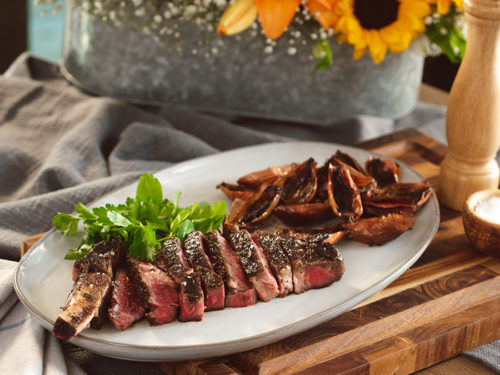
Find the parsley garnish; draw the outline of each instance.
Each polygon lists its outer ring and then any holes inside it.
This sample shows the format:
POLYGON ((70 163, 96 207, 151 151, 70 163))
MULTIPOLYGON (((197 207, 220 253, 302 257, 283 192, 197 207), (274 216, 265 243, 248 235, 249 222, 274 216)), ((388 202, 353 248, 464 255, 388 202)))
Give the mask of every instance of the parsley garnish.
POLYGON ((64 236, 73 236, 77 234, 79 221, 83 221, 85 233, 79 246, 70 250, 64 259, 78 259, 86 255, 95 243, 103 240, 107 241, 118 235, 123 237, 125 246, 132 256, 148 261, 153 261, 162 242, 169 237, 176 236, 183 240, 186 235, 193 231, 198 230, 204 233, 219 228, 223 221, 226 213, 226 203, 222 200, 211 205, 206 202, 195 203, 187 207, 178 207, 180 192, 172 201, 163 198, 162 188, 160 183, 153 175, 145 173, 139 180, 135 199, 128 197, 125 203, 116 206, 109 204, 91 209, 80 203, 74 206, 76 214, 60 213, 55 216, 52 223, 64 236))

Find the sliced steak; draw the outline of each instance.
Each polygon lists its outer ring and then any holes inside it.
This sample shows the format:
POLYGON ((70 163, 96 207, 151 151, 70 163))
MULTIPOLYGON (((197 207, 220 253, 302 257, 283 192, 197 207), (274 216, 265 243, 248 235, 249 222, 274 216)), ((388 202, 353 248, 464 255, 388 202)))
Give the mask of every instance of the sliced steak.
POLYGON ((191 272, 184 276, 180 285, 179 298, 180 313, 179 314, 179 321, 183 322, 192 321, 201 321, 203 317, 204 307, 204 295, 201 286, 199 273, 191 272))
POLYGON ((221 276, 214 271, 201 266, 197 266, 196 271, 200 274, 201 283, 204 295, 204 300, 205 310, 209 311, 214 310, 219 310, 224 308, 225 302, 225 288, 223 280, 221 276))
POLYGON ((263 252, 268 261, 278 284, 279 292, 279 296, 283 297, 293 292, 292 268, 288 257, 283 250, 280 245, 278 236, 262 231, 257 231, 252 237, 254 241, 263 252))
POLYGON ((170 274, 179 286, 179 295, 180 313, 179 320, 184 321, 198 321, 202 319, 204 307, 203 293, 199 276, 194 274, 194 271, 186 258, 184 248, 180 240, 176 237, 171 237, 164 241, 160 252, 158 253, 156 262, 161 269, 170 274), (198 312, 201 308, 201 314, 198 312))
POLYGON ((232 291, 226 294, 225 301, 226 306, 235 307, 244 307, 258 303, 257 302, 257 295, 254 288, 252 288, 245 291, 236 292, 232 291))
POLYGON ((179 306, 178 285, 167 273, 151 263, 144 262, 139 259, 127 256, 127 266, 128 274, 137 286, 139 295, 142 300, 146 305, 147 309, 145 316, 149 323, 153 325, 158 325, 168 323, 175 319, 177 315, 179 306))
POLYGON ((144 302, 139 296, 136 285, 131 280, 127 274, 126 270, 124 268, 117 270, 113 283, 113 287, 110 304, 108 311, 108 316, 111 322, 117 329, 122 331, 128 328, 135 322, 141 319, 145 315, 146 310, 144 302))
POLYGON ((290 257, 293 273, 294 293, 301 293, 312 288, 319 288, 327 286, 341 278, 345 269, 343 260, 341 255, 334 246, 327 241, 327 234, 319 234, 304 240, 300 240, 290 236, 281 238, 280 243, 285 252, 290 257))
POLYGON ((184 244, 184 250, 187 260, 192 267, 200 266, 204 267, 208 269, 213 269, 212 263, 206 253, 205 254, 204 237, 200 231, 195 231, 190 233, 185 237, 184 244))
POLYGON ((102 323, 105 310, 109 300, 112 282, 111 277, 108 273, 95 272, 93 273, 79 273, 60 316, 56 320, 53 330, 54 337, 63 340, 69 340, 91 325, 94 328, 99 328, 102 323))
POLYGON ((226 239, 216 230, 205 234, 206 245, 206 252, 211 260, 216 273, 221 276, 226 287, 225 305, 232 307, 243 307, 253 304, 257 301, 255 292, 247 279, 244 271, 238 256, 234 253, 226 239))
POLYGON ((97 272, 104 273, 108 273, 112 279, 114 270, 116 267, 120 258, 122 239, 120 235, 106 242, 102 241, 94 245, 87 255, 75 261, 73 267, 73 281, 75 281, 80 273, 92 273, 97 272))
POLYGON ((278 284, 271 271, 268 263, 261 249, 253 241, 248 231, 243 230, 235 232, 228 233, 228 240, 235 252, 238 256, 249 281, 253 286, 258 296, 262 301, 266 302, 279 295, 278 284))
POLYGON ((205 251, 205 240, 201 232, 195 231, 188 234, 184 241, 184 249, 186 257, 189 263, 200 275, 205 298, 205 310, 216 310, 224 308, 225 291, 224 284, 222 277, 215 272, 211 261, 205 251))
POLYGON ((179 284, 181 283, 184 276, 191 268, 184 254, 182 243, 177 237, 170 237, 164 241, 160 250, 157 254, 157 258, 155 264, 164 271, 169 273, 175 281, 179 284))

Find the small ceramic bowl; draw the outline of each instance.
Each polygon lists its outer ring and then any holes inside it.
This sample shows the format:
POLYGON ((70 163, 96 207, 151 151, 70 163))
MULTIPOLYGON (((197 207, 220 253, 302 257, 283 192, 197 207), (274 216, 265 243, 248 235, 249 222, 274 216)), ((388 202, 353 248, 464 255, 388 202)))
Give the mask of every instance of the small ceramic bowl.
POLYGON ((489 221, 484 218, 479 216, 475 211, 476 206, 481 202, 491 199, 493 197, 500 197, 500 189, 495 189, 491 190, 484 190, 471 194, 465 202, 463 216, 463 223, 466 235, 475 247, 484 254, 491 256, 500 257, 500 224, 489 221))

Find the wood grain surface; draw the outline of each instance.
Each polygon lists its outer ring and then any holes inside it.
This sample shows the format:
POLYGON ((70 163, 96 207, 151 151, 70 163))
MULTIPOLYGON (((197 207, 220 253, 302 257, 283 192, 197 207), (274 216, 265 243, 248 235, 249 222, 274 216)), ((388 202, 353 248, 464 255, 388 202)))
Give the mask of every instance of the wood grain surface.
MULTIPOLYGON (((352 310, 308 331, 295 335, 273 344, 235 355, 203 361, 160 363, 160 368, 168 374, 408 374, 428 367, 500 337, 500 261, 483 255, 473 248, 464 234, 460 212, 441 207, 441 222, 439 230, 431 244, 416 264, 386 288, 352 310)), ((407 130, 360 144, 359 147, 397 158, 411 166, 432 184, 436 184, 439 177, 439 166, 447 150, 444 145, 414 130, 407 130)))

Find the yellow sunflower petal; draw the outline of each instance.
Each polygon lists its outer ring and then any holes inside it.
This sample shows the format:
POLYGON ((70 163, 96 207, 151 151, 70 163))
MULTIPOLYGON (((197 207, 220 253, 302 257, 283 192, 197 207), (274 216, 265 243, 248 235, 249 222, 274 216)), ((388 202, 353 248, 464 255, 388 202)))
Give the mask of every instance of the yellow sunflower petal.
POLYGON ((355 60, 359 60, 364 54, 366 50, 366 48, 358 49, 355 48, 353 52, 353 59, 355 60))
POLYGON ((437 0, 437 9, 439 14, 447 14, 449 11, 451 3, 451 0, 437 0))

